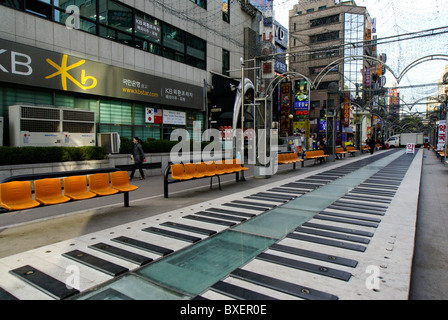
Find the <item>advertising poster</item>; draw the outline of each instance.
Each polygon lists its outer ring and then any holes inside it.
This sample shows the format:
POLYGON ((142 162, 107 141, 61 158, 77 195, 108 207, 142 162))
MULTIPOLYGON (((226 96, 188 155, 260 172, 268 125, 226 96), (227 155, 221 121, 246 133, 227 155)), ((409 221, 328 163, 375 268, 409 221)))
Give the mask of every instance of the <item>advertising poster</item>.
POLYGON ((304 121, 309 118, 309 109, 310 105, 309 96, 309 85, 307 80, 303 79, 301 80, 296 80, 294 83, 294 111, 294 118, 296 122, 304 121))

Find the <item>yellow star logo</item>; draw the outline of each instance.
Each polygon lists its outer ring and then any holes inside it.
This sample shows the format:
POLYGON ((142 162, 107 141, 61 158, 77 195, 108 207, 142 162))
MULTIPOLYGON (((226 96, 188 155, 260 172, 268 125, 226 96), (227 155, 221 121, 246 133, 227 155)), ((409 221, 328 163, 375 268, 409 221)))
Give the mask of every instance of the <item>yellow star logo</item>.
POLYGON ((84 64, 86 60, 80 60, 80 61, 69 66, 67 64, 68 56, 64 53, 61 64, 60 66, 51 60, 52 59, 47 58, 46 61, 58 71, 44 78, 46 79, 50 79, 60 75, 61 77, 61 81, 64 92, 67 90, 67 78, 77 86, 83 90, 86 90, 95 88, 97 84, 97 79, 91 76, 85 76, 85 70, 83 69, 81 73, 81 83, 79 82, 70 75, 68 71, 78 67, 84 64), (91 80, 92 82, 90 86, 85 86, 88 80, 91 80))

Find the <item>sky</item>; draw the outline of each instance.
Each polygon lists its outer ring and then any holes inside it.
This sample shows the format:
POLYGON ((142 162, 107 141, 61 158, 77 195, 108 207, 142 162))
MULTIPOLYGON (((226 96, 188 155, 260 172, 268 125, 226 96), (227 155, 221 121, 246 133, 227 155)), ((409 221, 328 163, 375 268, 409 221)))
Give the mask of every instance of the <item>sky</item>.
MULTIPOLYGON (((371 17, 377 19, 377 39, 437 28, 447 27, 444 31, 448 31, 448 6, 446 0, 355 0, 357 5, 366 7, 371 17)), ((448 55, 448 32, 438 35, 378 45, 378 53, 386 53, 388 57, 387 63, 397 76, 410 64, 417 59, 430 55, 441 54, 448 55)), ((413 103, 429 96, 437 96, 437 86, 430 86, 425 84, 438 83, 445 73, 445 66, 448 65, 448 60, 427 62, 419 65, 408 71, 398 85, 400 87, 404 86, 425 85, 418 88, 398 90, 409 110, 413 103)), ((299 0, 274 0, 275 19, 281 23, 284 27, 288 28, 288 12, 299 0)), ((386 72, 387 87, 397 83, 392 73, 386 72)), ((426 108, 421 105, 415 105, 409 112, 422 111, 426 108)))

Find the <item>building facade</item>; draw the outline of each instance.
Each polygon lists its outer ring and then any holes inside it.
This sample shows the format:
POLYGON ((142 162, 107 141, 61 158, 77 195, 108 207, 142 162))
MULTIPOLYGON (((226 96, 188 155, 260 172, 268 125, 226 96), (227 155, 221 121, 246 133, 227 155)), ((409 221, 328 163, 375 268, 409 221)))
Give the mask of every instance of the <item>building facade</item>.
POLYGON ((168 139, 173 129, 182 128, 192 131, 194 126, 206 127, 209 102, 208 96, 212 90, 212 78, 215 74, 228 76, 228 70, 241 68, 240 57, 247 58, 249 54, 246 49, 257 31, 258 24, 253 22, 258 11, 246 1, 232 3, 228 1, 174 0, 147 1, 133 0, 87 0, 83 1, 63 0, 14 0, 0 2, 0 117, 4 118, 3 145, 9 145, 9 106, 22 104, 93 111, 95 115, 95 133, 118 132, 120 136, 130 138, 137 136, 141 138, 168 139))
POLYGON ((357 6, 355 1, 320 0, 312 1, 303 0, 298 2, 289 13, 290 47, 289 70, 309 79, 312 84, 319 85, 314 88, 310 83, 309 110, 309 132, 317 140, 325 135, 327 111, 336 110, 337 114, 335 125, 342 141, 364 141, 371 128, 371 121, 370 114, 358 106, 364 107, 370 103, 368 95, 370 91, 372 73, 371 62, 365 60, 361 56, 374 56, 374 46, 365 41, 372 39, 372 20, 366 8, 357 6), (352 56, 361 57, 356 59, 343 59, 352 56), (339 63, 332 64, 338 59, 339 63))

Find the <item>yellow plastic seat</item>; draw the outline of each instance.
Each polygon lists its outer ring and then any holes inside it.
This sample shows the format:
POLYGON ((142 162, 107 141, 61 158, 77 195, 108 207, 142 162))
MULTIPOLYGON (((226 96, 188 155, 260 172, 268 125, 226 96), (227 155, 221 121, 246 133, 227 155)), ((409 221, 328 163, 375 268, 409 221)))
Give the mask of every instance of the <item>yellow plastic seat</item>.
POLYGON ((233 159, 228 159, 230 160, 225 159, 227 160, 224 160, 225 168, 224 166, 226 173, 233 173, 237 171, 234 166, 234 164, 233 159))
POLYGON ((212 176, 216 175, 216 171, 217 167, 216 163, 212 161, 213 162, 208 162, 206 163, 207 167, 206 176, 212 176))
POLYGON ((249 170, 249 168, 242 166, 241 161, 240 159, 234 159, 234 166, 240 170, 241 171, 245 171, 249 170))
POLYGON ((207 164, 203 162, 200 162, 195 164, 196 168, 196 173, 195 178, 201 178, 207 176, 207 164))
POLYGON ((196 173, 196 167, 194 163, 187 163, 185 164, 184 165, 185 175, 185 179, 191 179, 195 177, 196 173))
POLYGON ((215 162, 216 164, 216 174, 221 175, 225 174, 227 173, 226 168, 226 167, 225 163, 221 160, 215 162))
POLYGON ((172 179, 177 180, 188 180, 185 175, 184 166, 183 164, 173 164, 169 167, 171 167, 171 175, 172 179))
POLYGON ((98 174, 93 174, 88 176, 89 184, 89 191, 97 195, 104 196, 115 194, 119 192, 118 190, 110 187, 109 180, 109 175, 106 173, 96 173, 98 174))
POLYGON ((45 205, 51 205, 63 203, 67 202, 71 200, 70 198, 62 194, 62 187, 61 180, 57 178, 49 178, 47 179, 43 179, 34 181, 35 196, 35 200, 45 205))
POLYGON ((39 202, 32 199, 31 181, 13 181, 1 184, 0 185, 0 206, 10 211, 28 209, 36 207, 40 205, 39 202))
POLYGON ((96 194, 88 191, 86 177, 84 176, 71 176, 63 178, 64 191, 64 195, 74 200, 82 200, 92 198, 96 196, 96 194))
POLYGON ((129 177, 127 171, 119 171, 110 173, 111 187, 119 191, 120 192, 127 192, 132 191, 138 189, 138 186, 132 185, 129 182, 129 177))

